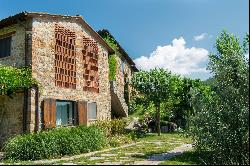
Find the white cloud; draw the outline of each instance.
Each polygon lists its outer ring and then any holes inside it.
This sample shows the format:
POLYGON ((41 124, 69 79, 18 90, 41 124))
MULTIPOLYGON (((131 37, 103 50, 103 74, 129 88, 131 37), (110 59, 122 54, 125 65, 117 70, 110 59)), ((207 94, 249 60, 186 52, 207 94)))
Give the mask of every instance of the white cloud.
POLYGON ((193 37, 195 41, 199 41, 203 40, 207 38, 211 38, 214 36, 210 35, 206 34, 208 33, 203 33, 199 35, 193 37))
POLYGON ((183 37, 178 38, 180 39, 173 39, 172 44, 163 46, 158 46, 155 51, 152 52, 149 57, 143 56, 140 57, 134 60, 136 64, 137 67, 142 70, 149 70, 155 68, 161 68, 168 69, 173 72, 178 74, 187 75, 188 75, 195 72, 203 72, 201 73, 207 72, 206 68, 201 66, 200 62, 201 63, 207 60, 208 56, 208 52, 206 49, 193 47, 189 48, 186 48, 185 45, 186 43, 183 37))

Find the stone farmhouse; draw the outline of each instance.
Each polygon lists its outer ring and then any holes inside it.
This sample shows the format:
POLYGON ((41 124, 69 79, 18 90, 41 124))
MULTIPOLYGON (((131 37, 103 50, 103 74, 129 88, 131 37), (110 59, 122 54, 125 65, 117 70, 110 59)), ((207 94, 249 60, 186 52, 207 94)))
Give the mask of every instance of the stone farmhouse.
MULTIPOLYGON (((128 107, 127 103, 130 97, 124 99, 124 87, 131 77, 137 70, 133 61, 117 42, 120 50, 115 50, 106 43, 102 36, 107 35, 113 36, 106 30, 102 30, 97 33, 86 23, 82 17, 78 15, 74 16, 58 15, 45 13, 23 12, 16 15, 0 20, 0 65, 7 65, 19 67, 30 66, 32 71, 32 77, 36 79, 41 85, 41 87, 34 87, 29 89, 16 92, 12 98, 0 94, 0 144, 11 136, 25 132, 32 132, 50 128, 65 126, 86 125, 93 123, 97 120, 108 120, 115 117, 123 117, 128 115, 128 107), (108 59, 111 54, 117 54, 117 72, 115 81, 109 81, 109 66, 108 59)), ((125 90, 130 92, 131 88, 128 86, 125 90)))

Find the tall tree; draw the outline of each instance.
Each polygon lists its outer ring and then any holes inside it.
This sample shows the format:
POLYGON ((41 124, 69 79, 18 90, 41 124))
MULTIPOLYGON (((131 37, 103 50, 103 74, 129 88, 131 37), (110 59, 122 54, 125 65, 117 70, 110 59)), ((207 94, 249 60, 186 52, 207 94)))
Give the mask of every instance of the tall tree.
POLYGON ((168 100, 171 94, 171 93, 175 88, 173 84, 177 79, 177 77, 170 75, 172 74, 168 71, 163 69, 152 69, 154 70, 146 71, 142 71, 135 73, 132 79, 132 85, 136 90, 145 95, 146 98, 154 103, 156 110, 157 130, 159 136, 160 134, 160 112, 161 102, 164 101, 168 100))
POLYGON ((209 95, 201 91, 194 91, 193 100, 192 102, 195 109, 195 116, 192 121, 194 126, 190 132, 196 140, 196 147, 201 150, 208 150, 213 152, 214 156, 213 156, 217 162, 216 164, 249 164, 249 68, 248 59, 244 56, 248 52, 249 36, 247 34, 243 44, 241 44, 239 39, 232 34, 223 31, 217 39, 216 42, 217 53, 213 54, 210 54, 208 67, 214 75, 214 79, 213 88, 214 92, 209 95))

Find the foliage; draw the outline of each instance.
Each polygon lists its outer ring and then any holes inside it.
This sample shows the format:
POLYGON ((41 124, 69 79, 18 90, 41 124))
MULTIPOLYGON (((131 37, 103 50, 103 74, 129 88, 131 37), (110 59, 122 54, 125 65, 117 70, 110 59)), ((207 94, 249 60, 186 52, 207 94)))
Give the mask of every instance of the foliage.
POLYGON ((43 131, 38 133, 33 133, 21 135, 15 137, 9 140, 6 144, 4 148, 4 155, 5 159, 14 160, 35 160, 47 158, 53 158, 65 155, 70 155, 88 152, 101 149, 107 145, 107 141, 103 133, 98 128, 91 126, 92 127, 80 126, 79 127, 67 128, 58 128, 47 131, 43 131))
POLYGON ((108 139, 108 143, 111 147, 115 147, 120 146, 124 144, 128 144, 133 142, 132 137, 129 135, 117 135, 113 136, 108 139))
MULTIPOLYGON (((247 60, 244 55, 248 49, 246 44, 241 45, 238 38, 233 35, 223 31, 217 39, 216 42, 217 54, 209 54, 209 64, 208 68, 214 73, 214 85, 213 90, 206 87, 205 89, 193 89, 191 93, 192 94, 192 98, 191 102, 194 109, 195 116, 191 119, 192 127, 190 129, 190 135, 195 139, 195 146, 198 151, 211 151, 213 155, 213 161, 217 164, 249 164, 249 65, 247 60)), ((249 42, 248 35, 247 34, 244 44, 249 42)))
POLYGON ((173 92, 176 87, 173 86, 175 81, 177 80, 175 76, 172 76, 170 72, 166 70, 162 69, 156 70, 158 69, 152 69, 154 70, 146 71, 141 71, 134 74, 132 78, 132 86, 146 97, 148 101, 150 101, 155 105, 157 116, 157 129, 159 136, 160 134, 160 111, 161 103, 162 101, 166 101, 170 98, 171 92, 173 92))
POLYGON ((9 96, 14 93, 15 90, 25 88, 29 88, 35 85, 39 85, 38 84, 36 80, 32 78, 31 69, 27 67, 25 68, 18 68, 10 66, 4 66, 0 65, 0 95, 9 95, 9 96))
POLYGON ((129 115, 138 116, 142 116, 146 113, 150 113, 151 115, 151 112, 155 113, 155 108, 153 103, 149 101, 148 101, 146 97, 141 95, 136 95, 138 96, 133 96, 129 104, 129 115))
POLYGON ((124 98, 127 105, 129 105, 130 92, 129 91, 129 83, 127 74, 125 74, 124 77, 124 98))
POLYGON ((114 49, 115 53, 115 54, 109 56, 109 80, 114 81, 116 80, 116 73, 117 65, 117 61, 116 57, 118 53, 119 55, 119 48, 117 44, 115 39, 107 33, 104 33, 100 31, 99 33, 109 46, 114 49))
POLYGON ((107 137, 110 137, 116 135, 121 135, 125 133, 125 128, 127 125, 127 120, 125 119, 114 119, 112 120, 106 120, 98 121, 94 124, 92 125, 96 127, 97 127, 103 131, 107 137))
POLYGON ((158 104, 160 100, 161 101, 166 100, 169 96, 170 95, 169 92, 171 88, 170 84, 171 78, 171 73, 166 70, 162 69, 156 70, 158 69, 154 69, 149 71, 142 71, 135 73, 132 79, 132 84, 134 88, 143 94, 151 101, 155 104, 158 104))
POLYGON ((211 77, 209 78, 204 81, 203 81, 205 85, 207 85, 213 87, 215 82, 215 81, 214 77, 211 77))
POLYGON ((206 86, 201 80, 197 79, 193 80, 189 78, 183 77, 184 78, 179 78, 176 84, 177 89, 169 102, 170 104, 171 102, 171 117, 168 119, 170 120, 166 119, 164 120, 170 121, 175 123, 180 127, 184 129, 186 129, 190 126, 188 126, 188 121, 191 115, 193 115, 193 109, 191 105, 190 104, 191 94, 189 93, 191 89, 195 88, 202 89, 206 86))
POLYGON ((138 121, 139 122, 135 124, 134 127, 133 131, 131 133, 132 137, 135 138, 141 138, 145 136, 148 131, 148 121, 147 116, 144 117, 139 119, 138 121))
POLYGON ((106 33, 105 34, 101 34, 102 38, 106 41, 109 46, 115 50, 115 52, 119 51, 119 48, 117 44, 115 43, 117 43, 115 39, 106 33))
POLYGON ((108 60, 109 62, 109 80, 114 81, 116 80, 116 73, 117 63, 116 56, 114 55, 110 55, 108 60))

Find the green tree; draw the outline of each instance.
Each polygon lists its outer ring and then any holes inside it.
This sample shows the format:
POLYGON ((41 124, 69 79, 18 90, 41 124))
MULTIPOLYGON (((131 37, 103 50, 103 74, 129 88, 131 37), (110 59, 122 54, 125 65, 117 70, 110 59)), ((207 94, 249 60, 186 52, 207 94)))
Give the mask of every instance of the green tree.
POLYGON ((248 51, 249 35, 247 34, 242 45, 239 40, 239 39, 232 34, 223 31, 217 39, 216 44, 217 54, 209 54, 209 60, 208 69, 210 69, 214 75, 213 90, 209 89, 197 90, 199 89, 193 89, 192 94, 193 97, 191 101, 195 111, 195 115, 192 119, 193 126, 190 133, 193 137, 196 143, 196 148, 201 151, 206 150, 212 151, 213 157, 217 164, 249 164, 249 68, 248 59, 245 58, 245 55, 248 51))
POLYGON ((173 117, 172 115, 171 121, 176 123, 179 127, 181 127, 185 129, 188 127, 188 121, 189 117, 193 114, 193 109, 191 105, 190 104, 191 94, 189 93, 192 88, 199 88, 204 85, 203 84, 201 80, 197 79, 194 80, 189 78, 183 77, 185 78, 179 78, 179 81, 175 83, 179 85, 176 85, 176 87, 178 87, 174 94, 172 96, 171 103, 172 101, 173 108, 172 113, 173 111, 173 117))
POLYGON ((154 70, 146 71, 142 71, 135 73, 132 79, 132 86, 138 91, 144 95, 148 100, 149 101, 153 102, 154 105, 156 109, 157 130, 159 136, 160 134, 160 114, 161 102, 166 101, 170 98, 171 93, 175 88, 176 87, 172 86, 175 81, 177 81, 177 79, 174 75, 173 77, 170 72, 166 70, 162 69, 156 70, 158 69, 152 69, 154 70))

